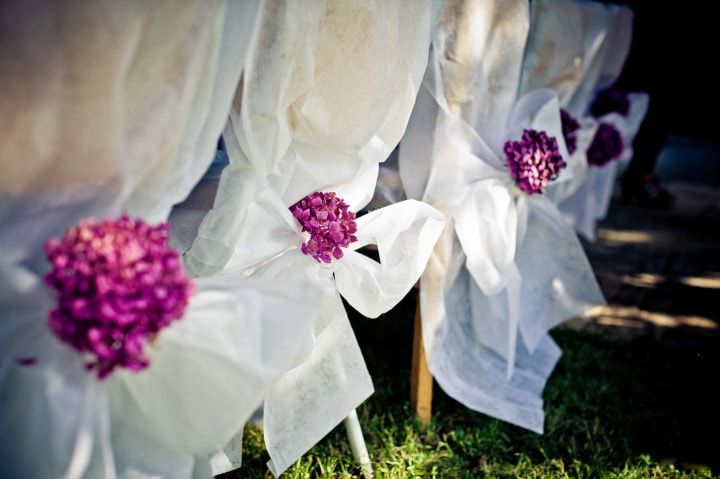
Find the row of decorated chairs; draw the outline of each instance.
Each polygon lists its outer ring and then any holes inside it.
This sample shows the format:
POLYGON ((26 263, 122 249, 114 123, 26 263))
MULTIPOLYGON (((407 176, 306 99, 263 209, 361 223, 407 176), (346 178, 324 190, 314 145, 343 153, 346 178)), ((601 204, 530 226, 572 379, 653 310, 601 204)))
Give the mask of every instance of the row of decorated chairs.
POLYGON ((561 353, 547 331, 605 300, 573 229, 590 238, 608 206, 614 179, 633 154, 631 145, 647 107, 647 96, 612 90, 631 45, 632 13, 626 8, 576 0, 396 0, 129 2, 96 3, 12 0, 0 7, 0 126, 5 135, 0 143, 0 428, 0 477, 205 478, 241 467, 243 426, 260 407, 271 473, 280 475, 337 425, 345 420, 353 452, 367 475, 372 471, 355 410, 374 390, 342 300, 370 319, 391 310, 419 282, 419 332, 429 371, 446 393, 470 408, 540 433, 543 429, 542 389, 561 353))

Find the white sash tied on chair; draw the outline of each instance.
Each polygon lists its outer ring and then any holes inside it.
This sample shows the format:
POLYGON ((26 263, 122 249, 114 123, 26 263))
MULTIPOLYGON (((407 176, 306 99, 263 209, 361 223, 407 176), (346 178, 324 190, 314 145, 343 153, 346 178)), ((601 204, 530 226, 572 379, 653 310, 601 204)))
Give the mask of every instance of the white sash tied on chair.
MULTIPOLYGON (((516 186, 505 163, 503 149, 504 142, 520 138, 524 129, 540 130, 556 138, 562 157, 568 158, 562 135, 559 100, 552 90, 538 88, 515 100, 515 92, 525 37, 519 26, 527 19, 527 3, 518 2, 500 10, 495 3, 477 1, 465 5, 464 10, 447 12, 433 46, 430 63, 407 132, 400 147, 400 174, 409 197, 421 198, 447 214, 449 223, 433 253, 421 283, 421 305, 424 341, 432 374, 447 393, 471 408, 541 433, 543 426, 542 389, 561 352, 546 332, 553 326, 603 299, 577 238, 545 195, 526 195, 516 186), (484 85, 492 85, 494 97, 483 100, 484 85), (477 54, 470 47, 484 45, 477 54), (475 14, 486 20, 473 21, 475 14)), ((574 176, 566 168, 548 189, 570 182, 574 176)))
POLYGON ((572 172, 573 179, 560 185, 550 185, 547 194, 556 204, 573 194, 584 182, 588 173, 586 151, 591 142, 597 127, 597 121, 589 115, 588 109, 599 77, 608 39, 608 11, 599 3, 582 3, 575 0, 539 0, 532 3, 530 12, 531 26, 524 57, 520 91, 521 95, 538 88, 550 88, 557 93, 561 107, 567 110, 581 125, 576 134, 577 148, 567 159, 567 169, 572 172))
MULTIPOLYGON (((373 392, 372 383, 340 298, 344 297, 352 306, 365 316, 376 317, 394 307, 410 290, 422 273, 437 238, 444 226, 444 216, 428 205, 412 200, 405 201, 370 213, 357 219, 357 241, 344 250, 344 257, 324 265, 300 251, 300 245, 305 239, 298 223, 284 204, 271 195, 260 194, 262 180, 247 172, 233 179, 238 182, 233 190, 251 203, 238 209, 242 211, 263 211, 262 216, 254 218, 252 230, 255 237, 268 237, 268 242, 248 242, 248 249, 237 250, 227 270, 270 280, 278 284, 295 279, 327 286, 324 292, 315 299, 323 307, 315 326, 315 342, 310 359, 289 372, 276 382, 265 399, 264 422, 266 445, 271 457, 270 470, 278 476, 323 437, 373 392), (355 251, 367 245, 377 245, 380 263, 355 251)), ((190 267, 205 265, 193 256, 204 249, 196 248, 204 242, 203 230, 212 223, 204 220, 192 249, 187 252, 186 262, 190 267)), ((203 215, 195 215, 192 210, 175 209, 173 221, 200 221, 203 215)), ((240 456, 233 450, 227 450, 228 458, 240 456)), ((226 470, 240 465, 230 460, 226 470)), ((350 203, 350 210, 360 207, 362 203, 350 203)), ((334 188, 341 196, 347 188, 334 188)), ((231 201, 242 201, 237 195, 231 201)))
POLYGON ((561 105, 581 124, 577 134, 577 149, 568 162, 574 176, 573 181, 550 188, 548 196, 557 204, 566 218, 580 234, 591 240, 595 238, 596 222, 605 217, 616 178, 632 156, 632 143, 647 109, 647 97, 643 94, 629 94, 630 112, 627 118, 611 115, 596 120, 590 113, 590 106, 599 91, 612 87, 620 75, 631 45, 633 14, 627 7, 571 0, 539 0, 532 3, 531 11, 532 26, 525 57, 520 91, 525 92, 538 87, 551 87, 558 93, 561 105), (612 124, 620 131, 625 147, 621 157, 602 167, 588 165, 586 152, 591 143, 600 122, 612 124))
MULTIPOLYGON (((594 241, 596 234, 596 223, 604 219, 607 213, 612 196, 616 178, 626 168, 633 156, 633 141, 639 130, 648 108, 649 96, 643 93, 632 93, 627 96, 631 104, 627 118, 617 113, 607 114, 595 121, 595 125, 602 123, 608 123, 615 127, 620 133, 623 143, 623 150, 620 156, 603 166, 587 165, 585 173, 573 190, 572 194, 563 198, 558 207, 569 222, 575 227, 576 231, 589 240, 594 241)), ((578 141, 578 147, 583 146, 578 141)))
MULTIPOLYGON (((623 152, 619 157, 600 167, 588 165, 576 182, 561 195, 557 196, 560 211, 579 233, 591 241, 595 240, 597 222, 606 217, 616 178, 627 166, 633 155, 632 145, 647 112, 649 97, 644 93, 629 93, 628 98, 630 107, 627 116, 611 113, 593 121, 595 127, 601 123, 609 123, 620 132, 623 142, 623 152)), ((574 95, 570 107, 581 114, 588 115, 590 106, 598 92, 613 86, 620 75, 631 46, 632 34, 633 12, 627 7, 612 5, 595 5, 591 3, 577 2, 569 6, 579 15, 587 17, 591 15, 601 21, 605 35, 599 49, 588 59, 593 64, 581 87, 574 95)), ((582 144, 578 140, 578 154, 585 152, 589 143, 581 150, 582 144)))
POLYGON ((183 317, 160 334, 150 349, 151 367, 140 373, 118 371, 102 383, 85 369, 82 357, 53 336, 46 324, 54 298, 38 276, 3 263, 1 307, 4 318, 0 332, 2 344, 0 375, 3 408, 0 429, 14 438, 4 449, 3 454, 14 458, 3 465, 5 471, 13 471, 16 477, 195 477, 210 477, 207 461, 211 453, 221 448, 242 427, 274 379, 303 358, 317 307, 305 299, 312 286, 293 289, 266 281, 227 277, 198 279, 195 283, 196 291, 183 317), (283 319, 291 315, 296 320, 289 324, 283 319))
MULTIPOLYGON (((331 293, 318 299, 323 305, 323 317, 315 324, 316 342, 310 360, 286 374, 273 388, 265 402, 264 418, 265 442, 271 457, 270 468, 275 475, 283 472, 372 393, 372 385, 339 295, 364 314, 373 317, 393 307, 418 279, 444 221, 443 216, 429 206, 410 201, 357 219, 359 241, 345 250, 345 256, 325 268, 299 250, 303 237, 300 226, 287 209, 306 195, 319 191, 334 191, 356 212, 370 200, 377 178, 378 164, 386 159, 403 134, 427 61, 427 53, 440 1, 367 2, 362 4, 349 0, 334 0, 325 2, 290 2, 279 5, 269 2, 264 4, 254 45, 224 133, 230 164, 223 172, 212 210, 190 203, 174 213, 173 220, 187 223, 197 234, 185 256, 186 265, 196 275, 236 272, 264 277, 300 277, 322 284, 331 284, 331 293), (358 245, 377 243, 380 263, 352 251, 358 245)), ((228 468, 240 465, 231 459, 228 468)), ((228 457, 239 455, 228 449, 228 457)))
POLYGON ((281 285, 238 275, 198 279, 183 316, 158 333, 147 349, 151 364, 138 374, 118 369, 102 382, 84 367, 84 357, 54 336, 48 326, 48 313, 57 300, 41 278, 49 267, 43 253, 43 243, 86 216, 110 220, 125 212, 152 222, 165 219, 173 203, 185 197, 208 166, 243 67, 244 53, 255 23, 258 3, 216 1, 179 6, 174 2, 92 4, 74 3, 30 9, 16 1, 4 11, 13 22, 0 46, 0 65, 10 67, 0 80, 13 94, 0 101, 0 117, 14 125, 0 147, 3 173, 0 183, 0 244, 10 252, 0 262, 0 435, 13 439, 0 450, 1 469, 12 477, 55 478, 103 477, 191 479, 212 477, 209 458, 239 432, 275 379, 307 357, 320 305, 307 297, 323 293, 316 286, 288 281, 281 285))

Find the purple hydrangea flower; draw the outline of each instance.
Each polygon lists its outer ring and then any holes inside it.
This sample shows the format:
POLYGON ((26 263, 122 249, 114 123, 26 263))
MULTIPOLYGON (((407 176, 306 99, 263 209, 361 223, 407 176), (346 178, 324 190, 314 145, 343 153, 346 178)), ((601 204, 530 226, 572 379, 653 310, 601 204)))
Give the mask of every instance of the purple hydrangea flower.
POLYGON ((566 164, 559 152, 556 138, 550 137, 544 132, 530 129, 525 129, 521 141, 509 141, 505 143, 504 150, 509 168, 512 176, 519 188, 528 195, 543 193, 546 186, 557 177, 566 164))
POLYGON ((86 356, 86 368, 96 372, 99 379, 105 379, 117 366, 137 371, 147 368, 150 362, 144 351, 145 346, 153 341, 158 332, 183 315, 194 286, 185 274, 177 251, 168 247, 168 226, 164 223, 155 226, 124 216, 114 221, 82 220, 79 224, 66 230, 62 238, 51 238, 46 244, 46 254, 53 268, 45 277, 46 283, 57 291, 58 304, 50 313, 49 326, 56 336, 86 356))
POLYGON ((609 162, 619 157, 623 151, 624 145, 621 133, 612 125, 608 123, 600 123, 600 124, 587 151, 587 160, 589 164, 596 166, 603 166, 609 162))
POLYGON ((357 230, 354 213, 348 211, 348 205, 333 192, 324 193, 316 192, 303 198, 289 208, 293 215, 300 223, 302 227, 302 231, 310 234, 309 240, 301 245, 301 249, 303 253, 311 256, 319 262, 330 263, 333 258, 338 259, 344 257, 341 248, 347 247, 358 239, 354 235, 357 230))
POLYGON ((565 109, 561 109, 561 119, 562 131, 568 152, 571 156, 577 149, 577 131, 579 130, 580 126, 579 122, 565 109))
POLYGON ((591 112, 594 117, 598 118, 610 113, 617 113, 623 116, 627 116, 630 109, 630 102, 627 94, 621 91, 610 88, 602 91, 597 94, 595 99, 591 106, 591 112))

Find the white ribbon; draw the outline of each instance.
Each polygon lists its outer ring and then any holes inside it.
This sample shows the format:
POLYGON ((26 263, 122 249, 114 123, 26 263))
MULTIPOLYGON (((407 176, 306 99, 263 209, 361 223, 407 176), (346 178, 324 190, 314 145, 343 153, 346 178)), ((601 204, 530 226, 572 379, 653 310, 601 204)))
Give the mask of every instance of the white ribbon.
MULTIPOLYGON (((628 97, 630 104, 629 114, 625 117, 617 113, 610 113, 598 119, 594 124, 608 123, 615 127, 620 133, 623 141, 623 151, 619 157, 602 166, 588 165, 586 173, 570 192, 557 206, 576 231, 591 241, 595 240, 596 228, 596 223, 606 217, 616 179, 627 166, 633 155, 633 143, 647 111, 649 99, 648 95, 643 93, 630 93, 628 97)), ((578 141, 578 147, 582 146, 578 141)))
POLYGON ((320 307, 306 297, 320 292, 311 285, 287 282, 281 285, 261 280, 242 279, 232 275, 195 281, 196 290, 183 317, 161 332, 150 349, 151 366, 137 374, 119 369, 102 383, 84 369, 81 356, 52 335, 46 323, 53 299, 40 280, 30 273, 2 263, 3 278, 0 305, 4 320, 0 327, 0 396, 4 411, 0 418, 0 434, 14 439, 2 450, 4 468, 15 477, 84 477, 85 473, 109 478, 133 472, 166 477, 192 477, 194 463, 224 446, 261 402, 270 384, 290 367, 302 361, 312 347, 312 327, 320 307), (22 359, 32 359, 33 364, 21 365, 22 359), (293 322, 284 320, 292 314, 293 322))
MULTIPOLYGON (((436 133, 443 141, 436 145, 434 162, 438 165, 430 173, 424 198, 432 204, 445 204, 448 215, 454 219, 455 231, 466 257, 465 265, 476 283, 485 295, 494 296, 506 290, 507 303, 507 345, 488 344, 488 346, 507 359, 507 378, 512 377, 516 347, 521 289, 521 280, 515 261, 517 246, 523 243, 530 205, 537 199, 521 192, 514 183, 501 157, 488 146, 472 128, 450 111, 444 97, 436 97, 440 113, 436 133)), ((520 98, 511 112, 506 133, 508 140, 519 139, 524 129, 530 128, 545 132, 556 139, 563 159, 569 157, 563 138, 558 100, 553 91, 548 89, 538 89, 520 98)), ((558 184, 572 180, 572 175, 565 170, 553 183, 558 184)), ((503 312, 498 311, 500 317, 506 316, 503 312)), ((434 91, 431 86, 426 91, 434 91)))
MULTIPOLYGON (((262 227, 252 228, 256 237, 275 235, 273 240, 248 243, 249 251, 227 267, 244 275, 250 274, 282 284, 290 278, 326 285, 329 289, 317 298, 324 306, 315 326, 316 342, 310 360, 287 373, 273 387, 265 402, 265 438, 271 458, 270 468, 276 474, 280 474, 323 437, 353 409, 360 405, 373 391, 372 384, 340 298, 341 294, 356 310, 369 317, 375 317, 391 309, 405 296, 421 275, 436 241, 444 226, 444 216, 428 205, 412 200, 405 201, 370 213, 357 219, 357 241, 344 250, 344 257, 325 265, 300 252, 299 245, 306 239, 287 207, 268 196, 257 195, 243 211, 252 211, 256 205, 264 212, 262 227), (377 246, 380 263, 354 251, 372 244, 377 246), (268 249, 267 244, 274 244, 274 252, 268 249), (236 265, 247 265, 244 270, 236 265)), ((200 216, 179 209, 174 212, 173 221, 200 221, 200 216)), ((188 264, 202 264, 196 258, 198 239, 186 256, 188 264)), ((246 175, 244 184, 251 188, 253 183, 246 175)), ((203 239, 204 222, 197 237, 203 239)), ((228 451, 228 458, 238 455, 228 451)), ((229 459, 229 466, 238 466, 229 459)))
MULTIPOLYGON (((423 334, 432 373, 446 392, 471 408, 541 433, 543 425, 541 390, 561 352, 547 334, 548 329, 583 309, 585 303, 603 300, 575 235, 558 214, 546 214, 546 209, 555 209, 544 195, 525 196, 515 185, 504 161, 503 144, 510 140, 519 140, 524 128, 543 131, 557 139, 561 154, 567 162, 568 158, 561 127, 559 102, 553 90, 534 89, 517 100, 515 94, 526 31, 522 27, 527 5, 521 2, 499 6, 499 2, 467 2, 460 11, 447 15, 434 42, 431 58, 408 130, 400 149, 400 174, 409 197, 421 198, 447 214, 452 230, 444 232, 420 284, 423 334), (560 251, 569 257, 566 265, 560 251)), ((547 189, 572 182, 573 174, 566 169, 547 189)))

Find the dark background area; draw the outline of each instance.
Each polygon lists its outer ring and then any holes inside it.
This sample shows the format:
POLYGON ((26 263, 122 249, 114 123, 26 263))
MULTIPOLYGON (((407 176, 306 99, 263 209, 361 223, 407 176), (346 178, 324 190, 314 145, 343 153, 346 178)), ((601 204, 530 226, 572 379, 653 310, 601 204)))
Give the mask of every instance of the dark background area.
POLYGON ((635 12, 633 44, 621 77, 618 82, 618 87, 626 91, 647 91, 651 96, 651 114, 658 124, 656 128, 666 134, 688 136, 717 142, 720 138, 720 86, 718 82, 717 64, 720 26, 718 22, 718 3, 694 0, 675 2, 632 0, 623 2, 612 2, 630 6, 635 12))

